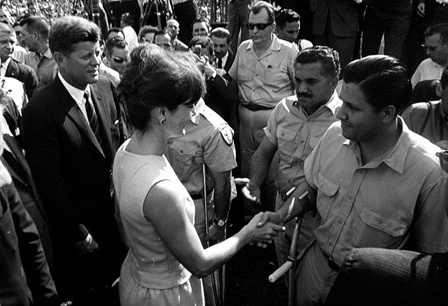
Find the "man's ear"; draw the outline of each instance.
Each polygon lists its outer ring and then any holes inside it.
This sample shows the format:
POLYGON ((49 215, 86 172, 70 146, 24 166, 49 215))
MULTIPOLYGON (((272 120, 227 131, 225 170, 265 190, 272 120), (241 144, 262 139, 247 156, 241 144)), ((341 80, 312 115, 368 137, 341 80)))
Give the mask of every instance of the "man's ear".
POLYGON ((397 111, 394 105, 389 105, 385 107, 382 112, 384 113, 383 121, 385 122, 389 122, 395 119, 396 115, 397 115, 397 111))
POLYGON ((442 97, 442 94, 443 90, 441 82, 438 80, 437 80, 435 91, 436 91, 436 95, 440 98, 442 97))
POLYGON ((64 55, 61 53, 59 52, 55 52, 52 54, 55 60, 55 61, 58 65, 63 64, 64 60, 64 55))

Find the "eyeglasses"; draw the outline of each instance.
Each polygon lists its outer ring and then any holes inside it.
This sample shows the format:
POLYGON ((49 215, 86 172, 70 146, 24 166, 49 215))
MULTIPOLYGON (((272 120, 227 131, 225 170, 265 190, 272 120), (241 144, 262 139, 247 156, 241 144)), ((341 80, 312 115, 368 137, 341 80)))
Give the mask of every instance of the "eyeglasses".
POLYGON ((123 63, 126 59, 125 58, 117 57, 112 57, 112 58, 114 61, 115 62, 119 64, 123 63))
POLYGON ((253 23, 255 24, 250 23, 246 24, 246 27, 250 30, 254 30, 254 29, 256 26, 258 30, 263 30, 267 28, 267 27, 272 25, 274 23, 270 22, 272 23, 253 23))
POLYGON ((436 51, 436 50, 438 46, 427 46, 424 44, 422 44, 421 47, 427 51, 433 52, 436 51))

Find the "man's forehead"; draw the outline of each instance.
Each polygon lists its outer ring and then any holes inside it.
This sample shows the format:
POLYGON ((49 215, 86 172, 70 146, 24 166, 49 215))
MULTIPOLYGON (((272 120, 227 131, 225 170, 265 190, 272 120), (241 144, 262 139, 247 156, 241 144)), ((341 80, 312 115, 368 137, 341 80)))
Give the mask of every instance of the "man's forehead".
POLYGON ((168 26, 174 26, 179 27, 179 23, 177 21, 173 20, 170 20, 167 22, 168 26))

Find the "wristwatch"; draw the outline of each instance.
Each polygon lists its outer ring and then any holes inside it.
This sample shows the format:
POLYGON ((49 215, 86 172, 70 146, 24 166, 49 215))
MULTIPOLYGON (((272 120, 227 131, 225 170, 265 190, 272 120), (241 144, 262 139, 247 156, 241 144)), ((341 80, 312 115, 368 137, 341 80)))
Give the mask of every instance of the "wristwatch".
POLYGON ((222 220, 223 219, 219 220, 214 219, 214 223, 219 227, 224 227, 226 225, 226 221, 222 220))

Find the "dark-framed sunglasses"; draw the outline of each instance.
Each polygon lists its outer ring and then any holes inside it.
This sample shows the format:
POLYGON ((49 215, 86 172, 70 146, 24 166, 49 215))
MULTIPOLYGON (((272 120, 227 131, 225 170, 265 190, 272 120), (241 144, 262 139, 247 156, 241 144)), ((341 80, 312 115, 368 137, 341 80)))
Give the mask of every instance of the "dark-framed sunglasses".
POLYGON ((119 64, 123 63, 125 60, 124 58, 118 57, 112 57, 112 58, 114 61, 115 62, 119 64))
POLYGON ((272 23, 250 23, 246 24, 246 27, 250 30, 254 30, 254 29, 256 26, 258 30, 263 30, 272 25, 274 23, 270 22, 272 23))

